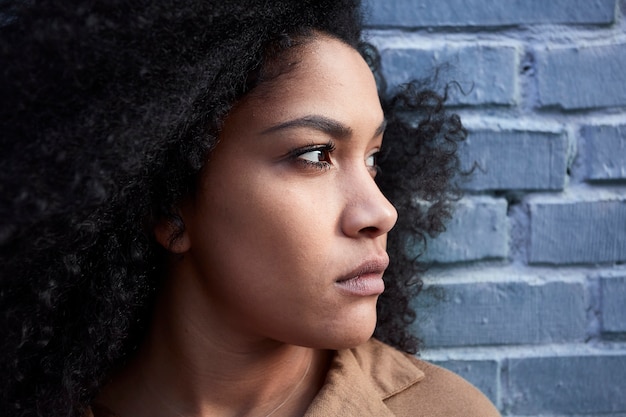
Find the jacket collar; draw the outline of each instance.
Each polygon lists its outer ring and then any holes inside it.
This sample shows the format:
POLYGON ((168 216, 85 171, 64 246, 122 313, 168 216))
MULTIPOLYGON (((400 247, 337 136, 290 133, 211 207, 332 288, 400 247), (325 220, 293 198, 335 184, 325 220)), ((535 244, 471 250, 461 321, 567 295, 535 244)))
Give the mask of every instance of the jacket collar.
POLYGON ((425 376, 423 372, 417 368, 415 359, 376 340, 373 339, 358 348, 337 351, 333 360, 324 385, 307 411, 304 417, 325 417, 331 415, 349 416, 354 415, 373 415, 381 417, 394 416, 383 401, 422 380, 425 376))

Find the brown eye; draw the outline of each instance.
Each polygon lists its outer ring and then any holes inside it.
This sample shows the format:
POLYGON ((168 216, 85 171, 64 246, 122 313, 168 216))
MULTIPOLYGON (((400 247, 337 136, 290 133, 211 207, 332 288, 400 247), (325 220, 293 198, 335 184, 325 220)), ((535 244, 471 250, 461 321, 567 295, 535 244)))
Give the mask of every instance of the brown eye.
POLYGON ((326 162, 330 162, 330 152, 325 149, 318 149, 303 153, 298 157, 308 162, 315 163, 326 162))
POLYGON ((329 142, 325 144, 315 144, 295 149, 289 152, 289 157, 291 160, 307 167, 324 169, 328 169, 333 165, 332 154, 335 149, 334 143, 329 142))

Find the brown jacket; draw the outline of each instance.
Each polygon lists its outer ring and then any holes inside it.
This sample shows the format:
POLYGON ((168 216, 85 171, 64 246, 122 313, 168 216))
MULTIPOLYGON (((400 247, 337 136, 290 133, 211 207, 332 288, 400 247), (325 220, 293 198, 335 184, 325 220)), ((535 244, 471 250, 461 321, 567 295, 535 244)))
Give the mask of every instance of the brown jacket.
POLYGON ((500 417, 499 413, 487 398, 473 386, 458 376, 448 371, 398 351, 372 338, 368 343, 353 349, 338 351, 327 376, 326 382, 306 413, 304 417, 355 416, 362 417, 369 416, 382 417, 390 416, 422 417, 500 417))
MULTIPOLYGON (((409 417, 500 417, 499 413, 485 396, 465 380, 448 371, 401 352, 372 338, 367 344, 351 349, 338 351, 333 360, 324 385, 303 417, 390 417, 394 416, 409 417)), ((86 417, 111 417, 115 415, 94 407, 93 414, 89 411, 86 417)))

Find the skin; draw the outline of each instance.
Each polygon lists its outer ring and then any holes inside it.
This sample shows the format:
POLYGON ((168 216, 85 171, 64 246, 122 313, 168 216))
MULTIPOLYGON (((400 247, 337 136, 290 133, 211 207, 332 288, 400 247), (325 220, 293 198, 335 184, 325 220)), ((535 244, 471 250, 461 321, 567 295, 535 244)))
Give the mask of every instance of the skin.
POLYGON ((289 72, 259 86, 238 103, 225 120, 219 142, 204 169, 196 195, 180 205, 180 213, 186 226, 184 234, 170 245, 171 227, 166 222, 156 227, 156 239, 173 253, 170 266, 149 336, 136 359, 109 383, 98 400, 122 417, 171 415, 216 416, 265 416, 290 397, 272 416, 302 415, 324 382, 332 350, 358 346, 370 338, 375 327, 380 278, 387 263, 386 236, 397 220, 397 213, 375 185, 375 155, 381 147, 384 119, 373 76, 358 52, 337 40, 319 34, 298 48, 296 64, 289 72), (360 274, 364 280, 352 281, 346 280, 360 274))

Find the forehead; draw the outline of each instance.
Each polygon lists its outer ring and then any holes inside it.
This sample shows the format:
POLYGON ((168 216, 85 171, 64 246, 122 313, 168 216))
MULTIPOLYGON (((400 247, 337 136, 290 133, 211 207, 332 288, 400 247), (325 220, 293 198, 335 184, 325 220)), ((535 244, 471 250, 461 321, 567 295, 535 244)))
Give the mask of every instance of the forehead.
POLYGON ((274 119, 297 117, 312 113, 324 115, 350 123, 357 112, 363 118, 372 118, 375 123, 379 123, 383 118, 373 75, 365 61, 355 49, 339 40, 318 33, 313 39, 300 45, 282 57, 285 61, 278 64, 287 66, 278 76, 260 84, 236 105, 234 111, 238 113, 245 112, 248 121, 261 121, 268 116, 274 119))

